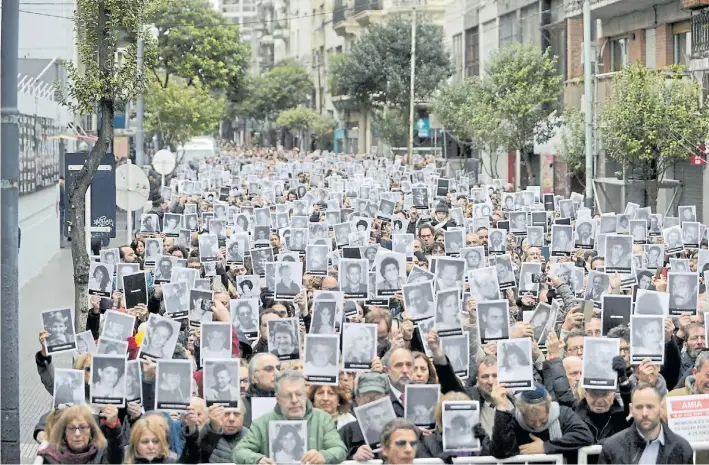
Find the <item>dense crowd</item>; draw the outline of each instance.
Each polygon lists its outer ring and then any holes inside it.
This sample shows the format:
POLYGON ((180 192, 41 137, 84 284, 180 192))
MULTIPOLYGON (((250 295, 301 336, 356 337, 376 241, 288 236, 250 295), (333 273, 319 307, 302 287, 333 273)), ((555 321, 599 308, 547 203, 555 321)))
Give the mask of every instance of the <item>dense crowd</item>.
MULTIPOLYGON (((696 220, 695 206, 681 206, 677 217, 665 217, 630 202, 623 212, 598 215, 583 206, 583 196, 560 197, 533 185, 519 192, 495 179, 483 184, 462 170, 450 175, 433 157, 418 157, 410 167, 397 158, 228 148, 216 158, 179 165, 165 187, 153 186, 152 210, 143 214, 133 242, 114 249, 95 243, 89 286, 90 307, 84 332, 75 333, 72 309, 43 311, 36 365, 40 380, 53 397, 53 404, 35 427, 39 463, 141 463, 334 464, 349 460, 407 464, 418 458, 438 458, 449 464, 457 457, 559 454, 574 464, 582 447, 601 444, 598 463, 694 463, 692 443, 707 434, 674 420, 672 397, 709 395, 709 368, 704 315, 706 308, 707 228, 696 220), (71 369, 54 368, 53 355, 71 353, 71 369)), ((698 451, 695 463, 709 463, 709 457, 698 451)))

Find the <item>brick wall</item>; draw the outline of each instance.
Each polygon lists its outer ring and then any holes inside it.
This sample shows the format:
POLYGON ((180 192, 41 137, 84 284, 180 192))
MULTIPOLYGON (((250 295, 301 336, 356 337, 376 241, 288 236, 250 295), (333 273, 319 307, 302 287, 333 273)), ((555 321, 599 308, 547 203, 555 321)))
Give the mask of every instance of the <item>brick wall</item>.
POLYGON ((579 17, 577 18, 571 18, 567 19, 567 57, 568 79, 571 79, 583 77, 584 72, 582 63, 583 49, 583 19, 579 17))
POLYGON ((634 39, 632 35, 630 36, 629 43, 628 59, 629 64, 633 64, 637 62, 644 64, 646 63, 645 58, 646 51, 645 40, 645 31, 641 29, 634 32, 634 39))
POLYGON ((656 29, 656 67, 659 69, 673 64, 673 42, 672 29, 670 24, 661 24, 656 29))

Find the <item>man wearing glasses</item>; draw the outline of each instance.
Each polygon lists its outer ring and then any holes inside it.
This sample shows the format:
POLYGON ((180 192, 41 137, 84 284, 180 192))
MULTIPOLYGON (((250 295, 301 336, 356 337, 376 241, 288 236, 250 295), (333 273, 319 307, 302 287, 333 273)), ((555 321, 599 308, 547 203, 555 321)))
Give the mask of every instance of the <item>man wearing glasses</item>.
POLYGON ((249 377, 250 381, 249 386, 244 395, 245 412, 244 421, 244 427, 248 428, 251 424, 252 418, 252 397, 275 397, 275 379, 280 373, 280 361, 275 355, 268 353, 257 353, 251 360, 249 364, 249 377))

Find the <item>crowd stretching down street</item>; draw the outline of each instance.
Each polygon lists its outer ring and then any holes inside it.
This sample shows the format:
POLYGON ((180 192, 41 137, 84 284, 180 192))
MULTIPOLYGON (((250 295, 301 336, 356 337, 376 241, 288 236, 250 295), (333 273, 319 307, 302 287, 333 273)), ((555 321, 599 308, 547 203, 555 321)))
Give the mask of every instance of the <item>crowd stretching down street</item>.
POLYGON ((151 192, 152 210, 142 214, 132 242, 114 249, 94 241, 89 286, 90 307, 86 330, 76 332, 72 309, 44 310, 36 360, 37 376, 54 400, 34 428, 39 447, 36 463, 141 463, 334 464, 378 460, 392 464, 469 462, 490 455, 488 462, 520 455, 561 456, 566 463, 578 463, 580 449, 599 444, 588 463, 659 464, 709 463, 709 454, 700 444, 709 441, 709 359, 705 321, 709 259, 706 226, 697 221, 696 205, 681 205, 674 217, 629 202, 623 211, 599 215, 585 207, 582 194, 562 197, 533 185, 520 192, 496 179, 478 183, 475 173, 445 171, 433 156, 416 156, 410 165, 399 157, 223 147, 218 156, 179 164, 163 187, 151 192), (54 354, 71 353, 72 368, 55 368, 54 354))

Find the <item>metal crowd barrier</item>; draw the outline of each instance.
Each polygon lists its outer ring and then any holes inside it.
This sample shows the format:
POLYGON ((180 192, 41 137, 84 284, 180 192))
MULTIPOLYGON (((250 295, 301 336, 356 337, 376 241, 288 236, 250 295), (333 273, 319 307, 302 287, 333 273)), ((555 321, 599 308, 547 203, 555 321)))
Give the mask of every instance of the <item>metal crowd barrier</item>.
MULTIPOLYGON (((578 452, 578 465, 588 465, 588 456, 593 455, 600 455, 603 446, 598 445, 594 445, 581 448, 578 452)), ((691 443, 694 453, 693 461, 696 465, 700 465, 697 461, 696 455, 698 451, 709 451, 709 442, 703 442, 701 443, 691 443)), ((455 464, 455 458, 454 461, 455 464)))
POLYGON ((533 454, 531 455, 519 455, 504 459, 498 459, 492 456, 457 457, 452 459, 453 464, 475 464, 496 465, 507 464, 524 465, 541 463, 545 463, 557 465, 563 465, 564 463, 563 455, 559 454, 533 454))

